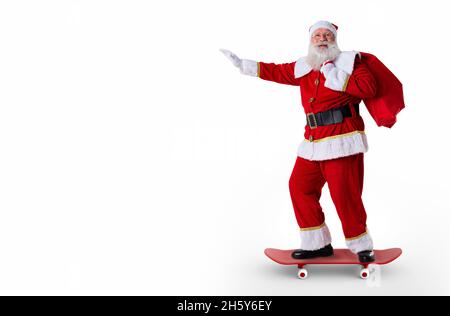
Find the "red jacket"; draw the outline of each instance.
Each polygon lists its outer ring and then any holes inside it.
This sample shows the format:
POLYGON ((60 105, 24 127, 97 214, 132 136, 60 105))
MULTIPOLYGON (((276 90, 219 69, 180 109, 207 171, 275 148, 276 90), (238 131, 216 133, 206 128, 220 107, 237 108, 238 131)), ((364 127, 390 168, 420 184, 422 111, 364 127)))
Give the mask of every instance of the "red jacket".
MULTIPOLYGON (((377 86, 376 82, 370 71, 361 61, 357 52, 343 52, 333 63, 330 68, 336 67, 335 71, 339 72, 335 79, 331 74, 327 79, 324 73, 312 69, 302 58, 295 62, 283 64, 278 64, 258 62, 258 76, 262 79, 284 84, 300 86, 302 104, 305 113, 316 113, 343 106, 347 104, 355 104, 360 103, 362 99, 370 98, 376 96, 377 86), (332 86, 335 90, 328 88, 332 86)), ((307 124, 305 128, 305 141, 300 145, 298 154, 306 159, 315 160, 327 160, 368 151, 367 140, 364 131, 365 127, 361 115, 345 119, 342 123, 325 126, 320 126, 312 130, 307 124)), ((353 108, 352 114, 355 115, 353 108)))

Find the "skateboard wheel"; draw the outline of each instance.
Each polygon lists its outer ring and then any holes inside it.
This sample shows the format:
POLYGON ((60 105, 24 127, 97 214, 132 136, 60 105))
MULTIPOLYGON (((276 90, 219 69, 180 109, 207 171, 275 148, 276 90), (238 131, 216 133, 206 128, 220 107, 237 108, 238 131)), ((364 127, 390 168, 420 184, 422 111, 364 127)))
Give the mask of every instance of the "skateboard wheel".
POLYGON ((308 275, 308 273, 306 269, 299 269, 298 273, 298 277, 303 280, 304 279, 306 279, 308 275))
POLYGON ((361 279, 367 279, 370 275, 369 269, 365 268, 361 270, 360 275, 361 279))

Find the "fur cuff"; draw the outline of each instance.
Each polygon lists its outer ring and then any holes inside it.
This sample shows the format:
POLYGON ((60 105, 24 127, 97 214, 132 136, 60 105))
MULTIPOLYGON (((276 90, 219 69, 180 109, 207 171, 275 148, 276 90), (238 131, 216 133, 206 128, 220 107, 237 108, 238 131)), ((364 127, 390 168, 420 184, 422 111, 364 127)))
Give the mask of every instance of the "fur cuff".
POLYGON ((241 73, 246 75, 253 76, 258 76, 259 68, 258 62, 252 60, 248 60, 244 59, 242 61, 241 69, 241 73))
POLYGON ((348 248, 354 253, 356 254, 359 252, 368 250, 369 251, 373 250, 374 248, 372 239, 368 231, 366 233, 359 237, 352 239, 346 239, 346 243, 348 248))
POLYGON ((331 236, 328 227, 324 224, 316 229, 301 229, 300 233, 301 241, 301 248, 299 249, 312 251, 320 249, 332 243, 331 236))

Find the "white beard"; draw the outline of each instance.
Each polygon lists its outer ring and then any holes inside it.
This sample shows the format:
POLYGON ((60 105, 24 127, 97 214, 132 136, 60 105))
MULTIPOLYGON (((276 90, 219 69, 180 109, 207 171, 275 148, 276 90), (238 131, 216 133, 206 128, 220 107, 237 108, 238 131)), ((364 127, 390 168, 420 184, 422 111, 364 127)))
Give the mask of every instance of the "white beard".
MULTIPOLYGON (((328 60, 332 61, 338 57, 341 52, 336 42, 331 44, 327 42, 328 48, 324 51, 320 51, 314 44, 310 43, 308 55, 306 57, 306 62, 315 70, 319 70, 324 62, 328 60)), ((317 45, 324 44, 325 43, 321 43, 317 45)))

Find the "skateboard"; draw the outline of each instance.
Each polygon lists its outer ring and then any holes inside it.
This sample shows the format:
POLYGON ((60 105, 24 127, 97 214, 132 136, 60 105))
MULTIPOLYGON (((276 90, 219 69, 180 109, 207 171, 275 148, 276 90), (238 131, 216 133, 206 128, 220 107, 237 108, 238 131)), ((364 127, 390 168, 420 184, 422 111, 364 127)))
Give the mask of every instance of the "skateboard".
POLYGON ((394 261, 402 254, 402 250, 400 248, 396 248, 381 250, 374 250, 376 262, 366 263, 362 263, 358 261, 358 256, 347 249, 334 249, 334 255, 329 257, 322 257, 311 259, 303 259, 301 260, 292 258, 291 255, 294 250, 284 250, 268 248, 264 252, 267 257, 279 264, 284 265, 297 265, 299 269, 297 274, 300 279, 306 279, 308 275, 308 271, 305 268, 306 265, 357 265, 361 266, 360 277, 363 279, 368 279, 370 275, 369 266, 373 264, 378 265, 385 265, 394 261))

